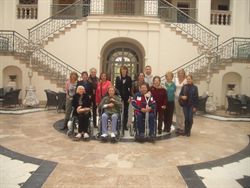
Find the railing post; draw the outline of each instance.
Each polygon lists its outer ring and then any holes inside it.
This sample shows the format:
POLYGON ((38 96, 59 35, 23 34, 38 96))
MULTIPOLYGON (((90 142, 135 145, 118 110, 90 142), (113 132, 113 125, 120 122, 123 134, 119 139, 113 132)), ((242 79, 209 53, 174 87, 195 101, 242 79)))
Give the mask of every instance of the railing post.
POLYGON ((12 44, 13 42, 12 46, 13 44, 13 52, 15 52, 15 45, 14 47, 15 43, 14 44, 15 36, 15 31, 12 31, 13 39, 12 44))

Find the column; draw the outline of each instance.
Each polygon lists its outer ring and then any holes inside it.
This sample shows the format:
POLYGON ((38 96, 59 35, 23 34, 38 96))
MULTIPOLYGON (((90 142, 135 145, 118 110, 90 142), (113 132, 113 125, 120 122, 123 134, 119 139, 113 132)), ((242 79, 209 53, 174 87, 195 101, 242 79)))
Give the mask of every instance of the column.
POLYGON ((198 20, 197 21, 204 25, 208 27, 210 25, 210 21, 211 7, 211 0, 197 0, 196 2, 196 6, 198 11, 198 15, 197 16, 198 20))

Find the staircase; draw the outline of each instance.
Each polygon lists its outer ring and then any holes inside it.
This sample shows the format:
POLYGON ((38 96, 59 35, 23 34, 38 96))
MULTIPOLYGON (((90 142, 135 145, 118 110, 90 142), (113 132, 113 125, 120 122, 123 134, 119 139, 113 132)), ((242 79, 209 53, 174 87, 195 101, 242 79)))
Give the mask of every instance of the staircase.
POLYGON ((206 80, 208 73, 211 76, 216 73, 219 73, 220 70, 224 70, 227 66, 231 66, 233 62, 237 61, 238 62, 246 63, 250 63, 250 38, 243 38, 235 37, 226 41, 214 48, 213 48, 207 50, 201 55, 179 67, 174 70, 173 71, 176 78, 177 76, 177 71, 182 68, 184 69, 187 74, 192 74, 196 83, 199 83, 199 81, 206 80))
POLYGON ((14 31, 4 31, 0 30, 0 54, 3 55, 13 55, 13 56, 26 64, 26 67, 30 67, 34 71, 38 72, 38 74, 44 76, 45 79, 49 79, 52 83, 56 83, 57 87, 64 88, 66 79, 69 78, 70 72, 74 71, 80 74, 80 72, 75 69, 58 58, 54 56, 45 50, 41 49, 39 45, 32 43, 33 47, 32 54, 29 49, 31 44, 29 40, 20 34, 14 31), (30 61, 30 55, 31 57, 31 64, 30 61))
POLYGON ((212 48, 217 46, 218 44, 218 35, 204 26, 198 22, 193 18, 182 11, 170 3, 165 0, 159 0, 158 11, 158 17, 160 17, 165 23, 167 27, 168 27, 178 35, 180 35, 188 41, 193 43, 193 45, 197 46, 201 49, 208 48, 212 48))
POLYGON ((54 15, 46 19, 33 27, 29 29, 29 39, 34 43, 39 43, 46 44, 50 41, 53 41, 53 39, 58 37, 66 32, 69 32, 72 28, 76 28, 86 17, 89 13, 89 4, 82 4, 82 1, 78 1, 61 10, 54 15))

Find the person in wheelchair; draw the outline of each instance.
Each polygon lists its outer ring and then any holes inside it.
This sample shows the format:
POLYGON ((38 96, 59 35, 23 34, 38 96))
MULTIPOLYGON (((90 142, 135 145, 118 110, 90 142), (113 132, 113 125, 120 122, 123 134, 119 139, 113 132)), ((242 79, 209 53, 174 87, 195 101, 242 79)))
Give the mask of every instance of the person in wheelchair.
POLYGON ((85 87, 80 85, 80 86, 77 87, 76 93, 73 97, 72 105, 74 109, 73 115, 74 114, 78 119, 79 126, 78 127, 78 133, 76 136, 77 139, 79 139, 83 136, 85 139, 89 138, 88 130, 89 124, 89 119, 91 115, 90 111, 91 103, 89 96, 86 92, 85 87))
POLYGON ((135 94, 132 100, 132 104, 135 109, 136 126, 137 128, 138 133, 135 135, 139 138, 144 138, 145 136, 145 123, 146 113, 148 113, 148 122, 147 122, 149 126, 149 137, 152 138, 154 137, 155 133, 155 112, 154 114, 155 108, 155 103, 156 103, 151 94, 149 91, 149 85, 146 83, 142 83, 140 87, 140 91, 135 94))
POLYGON ((108 135, 108 120, 111 116, 111 138, 115 138, 116 137, 117 125, 118 120, 122 106, 121 98, 117 95, 115 95, 115 87, 111 86, 110 86, 107 91, 108 95, 104 97, 101 101, 99 105, 99 110, 100 108, 102 113, 101 116, 101 133, 102 133, 101 137, 102 139, 106 139, 108 135))

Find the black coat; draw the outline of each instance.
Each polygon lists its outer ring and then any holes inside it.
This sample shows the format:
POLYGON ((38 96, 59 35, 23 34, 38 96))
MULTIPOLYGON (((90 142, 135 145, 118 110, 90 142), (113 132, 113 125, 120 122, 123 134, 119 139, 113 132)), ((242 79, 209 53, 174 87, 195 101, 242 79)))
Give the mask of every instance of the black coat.
POLYGON ((123 101, 127 101, 131 95, 132 81, 131 77, 129 76, 125 76, 123 79, 121 76, 117 76, 119 77, 116 77, 115 87, 116 87, 120 94, 123 101))
POLYGON ((91 106, 91 101, 88 95, 86 94, 84 94, 80 101, 80 97, 82 97, 77 93, 73 96, 72 105, 74 109, 74 113, 72 114, 77 115, 77 111, 76 111, 79 106, 83 107, 83 108, 85 107, 90 108, 91 106), (80 105, 80 103, 81 101, 82 105, 80 105))
POLYGON ((89 96, 91 96, 93 92, 93 88, 92 83, 91 84, 88 80, 86 81, 80 80, 82 81, 78 81, 77 83, 77 87, 76 88, 79 86, 83 86, 85 88, 86 92, 89 96))

